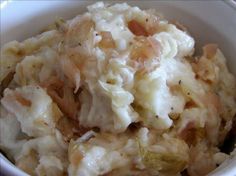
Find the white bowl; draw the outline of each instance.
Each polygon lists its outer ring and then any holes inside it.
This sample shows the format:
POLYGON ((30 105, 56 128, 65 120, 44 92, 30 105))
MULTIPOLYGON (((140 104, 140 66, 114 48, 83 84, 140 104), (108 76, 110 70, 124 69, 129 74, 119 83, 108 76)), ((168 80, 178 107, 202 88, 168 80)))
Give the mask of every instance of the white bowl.
MULTIPOLYGON (((232 1, 223 2, 225 1, 137 1, 139 0, 133 1, 127 0, 130 5, 135 5, 145 9, 154 8, 163 13, 166 18, 170 20, 176 20, 185 25, 196 40, 196 47, 199 48, 206 43, 217 43, 227 58, 228 66, 231 71, 236 77, 236 33, 236 3, 232 1)), ((14 40, 22 41, 22 40, 37 34, 46 26, 54 22, 55 17, 61 17, 65 19, 69 19, 80 13, 85 11, 87 5, 93 3, 92 1, 65 1, 59 0, 50 1, 46 0, 30 1, 18 1, 6 0, 1 2, 1 47, 4 43, 14 40)), ((209 175, 213 176, 236 176, 236 156, 234 158, 223 164, 209 175)), ((0 174, 21 176, 28 175, 18 169, 0 154, 0 174)))

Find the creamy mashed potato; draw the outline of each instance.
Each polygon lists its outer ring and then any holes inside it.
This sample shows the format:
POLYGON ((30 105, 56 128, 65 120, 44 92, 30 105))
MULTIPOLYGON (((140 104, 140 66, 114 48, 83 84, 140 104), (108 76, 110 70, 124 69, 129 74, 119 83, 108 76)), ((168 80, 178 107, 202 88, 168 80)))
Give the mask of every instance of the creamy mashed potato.
POLYGON ((1 92, 0 147, 14 163, 18 167, 31 175, 45 176, 60 175, 80 176, 117 175, 158 175, 162 176, 187 174, 193 176, 206 175, 230 156, 221 152, 219 147, 232 127, 232 122, 236 112, 236 84, 235 79, 226 66, 226 60, 220 49, 214 44, 208 44, 203 47, 203 54, 199 56, 194 55, 194 40, 188 32, 162 18, 153 10, 142 10, 137 7, 132 7, 125 3, 109 5, 99 2, 87 7, 88 12, 67 21, 58 18, 50 30, 39 35, 21 42, 13 41, 4 45, 1 49, 0 72, 1 92))

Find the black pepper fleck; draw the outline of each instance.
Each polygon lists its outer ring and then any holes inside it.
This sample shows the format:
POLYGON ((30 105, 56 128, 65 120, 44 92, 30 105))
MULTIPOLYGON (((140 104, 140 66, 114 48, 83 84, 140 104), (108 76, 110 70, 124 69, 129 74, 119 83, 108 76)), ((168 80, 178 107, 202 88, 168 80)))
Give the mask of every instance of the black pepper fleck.
POLYGON ((148 22, 148 18, 146 18, 146 22, 148 22))
POLYGON ((181 80, 179 80, 179 86, 181 84, 181 80))
POLYGON ((190 95, 190 92, 188 92, 187 95, 190 95))
POLYGON ((172 108, 171 106, 171 110, 174 110, 173 106, 172 108))

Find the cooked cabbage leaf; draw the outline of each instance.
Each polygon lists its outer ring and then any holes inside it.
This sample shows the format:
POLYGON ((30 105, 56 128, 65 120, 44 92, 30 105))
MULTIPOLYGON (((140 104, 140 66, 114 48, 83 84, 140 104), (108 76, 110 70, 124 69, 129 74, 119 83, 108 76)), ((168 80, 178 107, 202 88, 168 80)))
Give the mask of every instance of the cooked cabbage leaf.
POLYGON ((140 145, 140 142, 139 144, 139 152, 141 156, 143 164, 144 164, 146 168, 152 170, 152 171, 156 171, 164 173, 175 174, 184 170, 184 169, 187 164, 187 162, 184 157, 177 153, 171 152, 156 152, 150 151, 140 145))

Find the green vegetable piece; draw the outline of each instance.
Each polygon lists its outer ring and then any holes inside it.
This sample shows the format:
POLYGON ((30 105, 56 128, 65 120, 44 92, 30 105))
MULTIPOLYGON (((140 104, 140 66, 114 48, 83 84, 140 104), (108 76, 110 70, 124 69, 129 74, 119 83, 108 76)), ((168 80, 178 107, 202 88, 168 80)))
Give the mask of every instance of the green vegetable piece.
POLYGON ((56 25, 57 30, 63 33, 65 33, 67 31, 66 22, 61 18, 56 18, 55 23, 55 27, 56 25))
POLYGON ((174 174, 180 172, 184 170, 187 163, 187 161, 185 161, 183 157, 178 154, 172 152, 170 153, 161 153, 149 151, 144 148, 141 145, 139 141, 139 149, 140 155, 142 158, 143 163, 148 169, 161 172, 164 173, 174 174))

